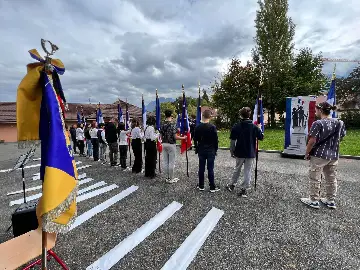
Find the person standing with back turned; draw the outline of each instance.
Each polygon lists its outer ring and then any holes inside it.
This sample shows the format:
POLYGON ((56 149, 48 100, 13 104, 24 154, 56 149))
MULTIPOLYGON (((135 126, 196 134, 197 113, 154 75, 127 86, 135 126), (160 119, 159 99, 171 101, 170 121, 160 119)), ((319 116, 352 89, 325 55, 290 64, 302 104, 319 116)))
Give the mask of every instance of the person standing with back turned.
POLYGON ((211 116, 211 110, 205 110, 202 115, 202 122, 195 128, 194 133, 194 138, 195 150, 198 154, 199 160, 199 183, 197 187, 200 191, 204 191, 204 182, 205 166, 207 162, 208 175, 210 188, 210 192, 215 192, 221 190, 215 185, 214 174, 214 169, 215 157, 217 153, 218 147, 218 138, 217 131, 215 126, 209 123, 211 116))
POLYGON ((105 128, 105 134, 106 140, 109 146, 109 154, 110 162, 111 166, 117 166, 118 152, 118 138, 117 133, 118 135, 117 129, 114 122, 116 121, 114 120, 116 119, 112 118, 105 128))
POLYGON ((162 125, 160 131, 163 145, 163 149, 164 169, 166 177, 166 183, 175 183, 180 180, 174 177, 175 160, 176 154, 176 140, 182 140, 182 139, 186 140, 188 138, 185 136, 182 137, 177 135, 177 128, 174 122, 173 124, 172 110, 166 110, 165 113, 166 120, 162 125))
POLYGON ((307 198, 301 198, 301 202, 313 208, 319 209, 319 199, 325 205, 330 208, 335 209, 336 207, 335 199, 337 191, 337 183, 336 174, 339 157, 339 148, 340 140, 346 135, 345 124, 340 120, 330 118, 331 111, 336 109, 336 106, 331 106, 327 101, 316 105, 316 115, 321 119, 316 121, 313 123, 308 136, 308 141, 305 158, 310 161, 309 177, 310 191, 310 196, 307 198), (321 175, 323 172, 325 179, 325 198, 320 198, 321 175))
POLYGON ((249 107, 245 107, 240 110, 240 115, 241 121, 232 128, 230 137, 231 143, 230 148, 231 156, 236 159, 236 166, 232 178, 231 183, 227 185, 227 189, 231 192, 233 191, 238 181, 240 174, 243 163, 244 165, 244 180, 240 186, 240 192, 238 196, 247 197, 247 190, 250 189, 251 175, 251 168, 256 156, 256 140, 263 140, 264 136, 261 130, 261 124, 255 125, 250 118, 251 114, 251 110, 249 107))

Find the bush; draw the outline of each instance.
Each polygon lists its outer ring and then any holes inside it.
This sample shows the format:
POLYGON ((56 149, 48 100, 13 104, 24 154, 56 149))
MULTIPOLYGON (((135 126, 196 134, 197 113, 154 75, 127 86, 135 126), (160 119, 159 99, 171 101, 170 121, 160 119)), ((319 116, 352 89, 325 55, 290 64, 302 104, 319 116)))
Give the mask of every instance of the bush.
POLYGON ((341 113, 340 119, 344 122, 346 128, 349 129, 360 129, 360 110, 349 110, 341 113))

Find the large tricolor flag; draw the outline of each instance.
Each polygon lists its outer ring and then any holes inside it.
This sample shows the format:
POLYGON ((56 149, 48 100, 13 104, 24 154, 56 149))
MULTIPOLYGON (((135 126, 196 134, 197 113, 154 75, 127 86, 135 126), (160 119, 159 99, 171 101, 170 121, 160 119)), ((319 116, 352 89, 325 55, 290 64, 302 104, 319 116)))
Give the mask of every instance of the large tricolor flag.
MULTIPOLYGON (((52 74, 48 74, 43 71, 43 65, 28 65, 28 73, 21 82, 18 88, 17 95, 17 118, 18 142, 25 147, 36 141, 41 140, 41 158, 40 177, 43 181, 42 190, 42 196, 37 205, 37 214, 42 223, 42 230, 48 232, 59 232, 66 231, 71 221, 76 217, 76 204, 77 182, 78 176, 69 138, 66 134, 65 124, 63 116, 63 108, 57 96, 56 89, 60 83, 53 84, 53 80, 57 80, 55 73, 63 74, 65 70, 64 66, 60 60, 56 59, 52 59, 51 64, 54 68, 52 74)), ((44 64, 45 61, 36 50, 31 50, 30 53, 32 57, 44 64)))
POLYGON ((183 97, 182 114, 181 121, 180 134, 187 137, 187 141, 183 140, 181 142, 181 154, 188 150, 192 145, 190 129, 188 117, 187 106, 186 101, 185 92, 183 92, 183 97))
POLYGON ((156 126, 157 130, 160 130, 161 124, 161 116, 160 103, 157 90, 156 88, 156 110, 155 108, 156 114, 156 126))
POLYGON ((196 126, 200 124, 201 122, 202 117, 201 116, 201 103, 200 88, 200 84, 199 82, 198 97, 197 111, 196 120, 196 126))
POLYGON ((143 121, 142 126, 145 131, 147 118, 146 113, 146 108, 144 103, 144 99, 142 95, 142 123, 143 121))
MULTIPOLYGON (((335 67, 333 72, 332 79, 329 91, 327 95, 327 103, 328 103, 333 106, 336 105, 336 92, 335 90, 336 86, 336 82, 335 67)), ((334 110, 331 115, 332 115, 332 118, 337 118, 336 113, 334 110)))
POLYGON ((253 114, 253 123, 257 125, 257 124, 261 124, 263 133, 264 131, 264 118, 263 109, 262 96, 259 94, 256 101, 253 114), (260 123, 258 123, 258 114, 260 117, 260 123))
POLYGON ((100 103, 99 102, 96 116, 96 122, 99 124, 104 123, 102 112, 100 107, 100 103))
POLYGON ((119 123, 123 123, 124 121, 124 119, 120 103, 120 99, 118 105, 118 119, 119 123))

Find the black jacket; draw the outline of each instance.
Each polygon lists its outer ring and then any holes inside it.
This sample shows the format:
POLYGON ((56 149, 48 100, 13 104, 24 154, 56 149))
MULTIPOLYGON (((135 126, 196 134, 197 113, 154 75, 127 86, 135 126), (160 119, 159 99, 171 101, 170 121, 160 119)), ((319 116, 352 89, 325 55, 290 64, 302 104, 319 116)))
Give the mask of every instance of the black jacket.
POLYGON ((201 123, 195 128, 194 135, 194 139, 195 147, 198 153, 200 154, 205 151, 215 152, 216 153, 218 149, 218 138, 217 131, 215 126, 209 123, 201 123))
POLYGON ((74 142, 74 139, 76 142, 76 129, 72 127, 70 129, 71 138, 74 142))
POLYGON ((108 144, 117 142, 118 139, 117 134, 118 133, 116 128, 115 124, 110 122, 110 123, 107 124, 105 128, 105 137, 108 144))

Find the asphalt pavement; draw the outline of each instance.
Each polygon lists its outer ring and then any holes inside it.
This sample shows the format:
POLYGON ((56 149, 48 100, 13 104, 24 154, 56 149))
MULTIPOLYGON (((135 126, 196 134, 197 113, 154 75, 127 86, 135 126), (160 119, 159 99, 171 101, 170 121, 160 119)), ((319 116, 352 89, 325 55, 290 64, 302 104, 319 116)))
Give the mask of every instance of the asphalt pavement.
MULTIPOLYGON (((327 209, 323 206, 319 210, 308 208, 299 201, 301 197, 307 196, 307 175, 308 165, 306 161, 281 158, 279 154, 259 153, 259 160, 257 190, 251 189, 248 199, 237 197, 237 192, 231 193, 225 190, 235 164, 228 151, 219 149, 215 167, 215 178, 222 191, 210 194, 208 186, 202 193, 196 189, 198 164, 196 155, 190 150, 188 154, 190 176, 186 176, 186 155, 177 154, 176 175, 181 180, 173 184, 166 183, 162 174, 153 180, 131 173, 81 157, 75 157, 76 161, 82 161, 82 165, 93 165, 80 171, 95 180, 81 186, 80 190, 101 181, 105 181, 107 186, 115 183, 118 188, 78 203, 78 216, 133 185, 139 188, 113 205, 97 214, 69 232, 59 236, 54 250, 70 269, 85 269, 123 241, 129 238, 145 224, 175 200, 183 206, 153 232, 123 256, 111 269, 161 269, 212 208, 215 207, 224 213, 191 261, 188 269, 360 269, 360 218, 359 201, 360 187, 359 183, 360 161, 341 158, 338 171, 339 191, 336 210, 327 209)), ((11 225, 11 215, 17 206, 9 206, 10 201, 22 198, 22 194, 7 196, 6 193, 22 189, 21 174, 18 170, 9 174, 0 172, 0 243, 11 239, 12 233, 5 230, 11 225)), ((0 148, 0 170, 10 168, 21 152, 12 144, 2 144, 0 148)), ((27 188, 40 185, 40 181, 31 181, 33 174, 39 171, 38 167, 26 169, 27 188)), ((49 269, 60 269, 57 265, 52 261, 49 269)), ((27 192, 27 196, 39 193, 40 190, 27 192)), ((29 165, 40 163, 33 160, 29 165)), ((124 243, 124 247, 128 248, 129 244, 124 243)), ((34 157, 39 157, 39 150, 34 157)), ((186 258, 186 253, 179 257, 186 258)))

